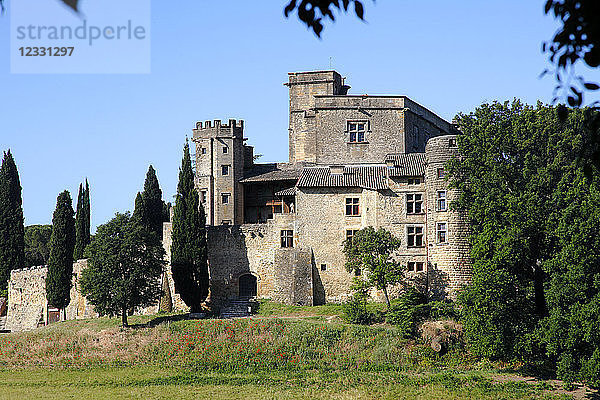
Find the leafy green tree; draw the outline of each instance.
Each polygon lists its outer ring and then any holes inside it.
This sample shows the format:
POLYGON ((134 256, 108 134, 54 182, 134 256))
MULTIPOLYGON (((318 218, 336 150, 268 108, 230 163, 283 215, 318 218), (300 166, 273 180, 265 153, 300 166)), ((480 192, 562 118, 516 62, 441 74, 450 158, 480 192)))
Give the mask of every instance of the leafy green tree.
POLYGON ((50 241, 52 229, 52 225, 31 225, 25 227, 25 262, 24 266, 29 267, 33 266, 46 265, 48 262, 50 250, 50 241))
POLYGON ((10 271, 24 266, 25 259, 24 248, 24 222, 22 206, 21 187, 17 168, 13 157, 9 149, 4 155, 0 171, 0 296, 6 295, 8 281, 10 276, 10 271))
POLYGON ((390 307, 390 301, 388 293, 388 286, 401 282, 403 278, 403 269, 401 265, 392 259, 392 253, 400 247, 400 239, 396 238, 388 231, 382 228, 376 230, 372 227, 367 227, 355 233, 352 239, 345 241, 343 250, 346 256, 346 268, 348 271, 358 273, 365 270, 364 282, 369 286, 383 291, 388 308, 390 307))
POLYGON ((115 217, 107 223, 99 226, 93 239, 86 249, 85 255, 88 259, 88 267, 82 272, 81 283, 81 292, 94 306, 95 311, 102 315, 115 316, 121 316, 122 326, 128 327, 128 312, 139 307, 146 307, 156 304, 161 293, 160 279, 164 266, 164 248, 152 237, 154 236, 127 213, 123 214, 117 213, 115 217))
POLYGON ((162 225, 164 221, 164 203, 162 199, 162 193, 154 168, 150 164, 146 177, 143 192, 136 197, 135 203, 134 216, 139 219, 144 227, 155 234, 157 239, 162 238, 162 225))
POLYGON ((590 130, 589 120, 597 118, 595 111, 541 105, 527 106, 515 101, 510 103, 483 104, 472 113, 456 117, 463 133, 457 138, 462 158, 451 160, 448 166, 452 184, 461 189, 460 199, 453 205, 467 210, 470 219, 473 268, 473 283, 460 295, 465 336, 474 354, 492 358, 539 357, 544 347, 551 361, 557 362, 559 376, 566 379, 576 378, 599 383, 596 354, 600 354, 600 341, 596 335, 599 282, 600 243, 597 239, 598 171, 592 168, 590 159, 580 157, 591 136, 599 134, 590 130))
POLYGON ((209 283, 207 256, 206 227, 206 220, 204 210, 199 201, 199 197, 194 184, 194 175, 192 169, 188 143, 186 141, 182 163, 179 173, 179 180, 174 211, 171 256, 172 275, 174 280, 176 293, 179 293, 182 299, 190 308, 192 313, 201 311, 201 305, 208 295, 209 283))
POLYGON ((56 308, 63 309, 70 303, 70 293, 73 270, 73 256, 75 244, 75 228, 74 211, 72 207, 72 200, 68 191, 64 191, 58 195, 56 208, 53 215, 52 224, 52 231, 50 241, 50 251, 48 263, 48 273, 46 279, 46 293, 48 303, 56 308))
MULTIPOLYGON (((574 161, 576 157, 570 156, 571 162, 563 168, 560 180, 552 193, 554 209, 549 215, 546 229, 553 238, 552 256, 543 265, 549 277, 546 287, 549 315, 541 321, 538 331, 548 355, 557 363, 557 373, 560 378, 567 381, 582 381, 594 386, 600 386, 600 201, 600 175, 598 170, 592 168, 593 174, 586 172, 588 159, 574 161)), ((591 111, 571 110, 564 125, 577 128, 567 136, 561 145, 563 155, 577 155, 585 144, 584 137, 589 135, 587 119, 596 118, 591 111)))

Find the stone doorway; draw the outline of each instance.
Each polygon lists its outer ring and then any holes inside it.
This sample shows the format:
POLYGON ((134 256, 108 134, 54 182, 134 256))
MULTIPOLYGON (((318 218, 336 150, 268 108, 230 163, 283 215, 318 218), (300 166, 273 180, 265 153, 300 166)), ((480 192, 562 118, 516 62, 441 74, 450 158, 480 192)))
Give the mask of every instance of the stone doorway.
POLYGON ((239 277, 239 298, 245 298, 256 297, 257 293, 257 278, 250 274, 246 274, 239 277))

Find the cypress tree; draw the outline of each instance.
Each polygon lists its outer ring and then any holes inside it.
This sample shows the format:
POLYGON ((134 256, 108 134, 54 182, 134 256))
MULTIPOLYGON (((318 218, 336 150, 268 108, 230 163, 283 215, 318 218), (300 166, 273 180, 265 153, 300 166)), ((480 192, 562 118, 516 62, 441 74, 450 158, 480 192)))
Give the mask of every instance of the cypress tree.
POLYGON ((142 194, 144 211, 142 215, 142 223, 150 232, 154 232, 159 240, 162 236, 163 208, 162 192, 160 188, 156 173, 152 165, 150 165, 147 172, 142 194))
POLYGON ((179 173, 179 180, 174 211, 171 256, 171 265, 175 288, 192 313, 200 311, 202 302, 208 297, 209 282, 207 255, 206 231, 204 210, 199 201, 199 197, 194 185, 194 175, 192 169, 188 143, 186 141, 182 163, 179 173))
POLYGON ((22 206, 21 187, 17 168, 10 150, 4 153, 4 157, 0 169, 0 296, 6 294, 8 281, 10 276, 10 271, 14 269, 23 267, 25 262, 24 243, 24 223, 22 206))
POLYGON ((50 252, 48 266, 48 272, 46 280, 46 291, 48 303, 56 308, 63 309, 70 303, 70 292, 73 269, 73 255, 75 244, 75 223, 71 197, 68 191, 61 192, 57 199, 57 205, 53 215, 53 224, 50 242, 50 252))
POLYGON ((75 224, 76 230, 76 241, 74 253, 74 261, 83 258, 85 248, 90 242, 90 208, 89 185, 86 178, 85 187, 81 183, 80 185, 77 203, 76 220, 75 224))
POLYGON ((85 212, 85 216, 84 220, 85 224, 85 233, 84 237, 85 241, 84 249, 90 243, 91 239, 91 217, 90 196, 90 192, 89 183, 86 177, 85 185, 83 201, 83 205, 85 212))
POLYGON ((144 207, 142 194, 139 191, 136 196, 134 209, 133 218, 135 218, 138 222, 143 224, 144 220, 145 220, 144 213, 144 207))
POLYGON ((80 183, 77 203, 76 218, 75 222, 76 236, 76 241, 73 258, 75 261, 82 258, 85 246, 85 234, 86 224, 85 220, 86 216, 85 213, 86 211, 84 205, 84 192, 83 185, 80 183))

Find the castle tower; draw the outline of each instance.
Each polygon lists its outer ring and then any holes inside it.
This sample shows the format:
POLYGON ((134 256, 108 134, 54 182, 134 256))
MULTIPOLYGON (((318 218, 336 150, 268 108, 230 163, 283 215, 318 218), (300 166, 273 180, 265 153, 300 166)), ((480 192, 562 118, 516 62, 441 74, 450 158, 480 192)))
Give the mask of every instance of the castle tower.
POLYGON ((305 72, 288 73, 289 80, 285 84, 289 89, 289 163, 303 162, 316 163, 315 124, 315 96, 322 95, 345 95, 349 87, 345 85, 340 74, 334 71, 313 71, 305 72))
POLYGON ((440 288, 448 285, 450 297, 454 297, 457 291, 470 282, 472 274, 470 255, 468 220, 465 212, 452 209, 451 203, 458 199, 459 193, 457 189, 448 187, 444 165, 451 158, 458 155, 458 148, 456 144, 456 135, 444 135, 429 139, 425 147, 426 161, 425 175, 427 212, 426 219, 428 264, 427 268, 429 288, 434 294, 440 288))
POLYGON ((236 224, 243 224, 243 188, 239 181, 243 178, 245 151, 243 132, 244 124, 242 120, 238 121, 230 119, 228 125, 219 120, 202 122, 198 122, 193 132, 193 140, 196 145, 196 186, 199 193, 200 200, 204 207, 206 213, 207 225, 236 224))

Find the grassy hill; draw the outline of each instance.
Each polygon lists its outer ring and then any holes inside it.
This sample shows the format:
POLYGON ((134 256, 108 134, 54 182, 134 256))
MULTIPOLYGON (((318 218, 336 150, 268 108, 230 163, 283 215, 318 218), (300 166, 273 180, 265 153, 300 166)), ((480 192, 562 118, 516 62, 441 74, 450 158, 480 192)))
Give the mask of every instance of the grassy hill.
POLYGON ((529 383, 490 364, 478 362, 458 348, 440 357, 427 346, 403 339, 395 328, 388 326, 367 327, 343 324, 337 317, 340 308, 292 309, 275 305, 262 307, 262 313, 279 316, 234 320, 187 320, 177 315, 132 317, 133 329, 120 329, 118 320, 105 318, 57 323, 34 331, 0 336, 0 399, 33 398, 164 398, 259 399, 284 398, 351 399, 391 398, 457 399, 470 398, 486 399, 555 398, 557 394, 549 383, 529 383))

